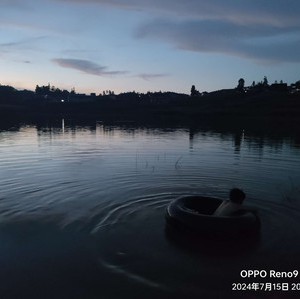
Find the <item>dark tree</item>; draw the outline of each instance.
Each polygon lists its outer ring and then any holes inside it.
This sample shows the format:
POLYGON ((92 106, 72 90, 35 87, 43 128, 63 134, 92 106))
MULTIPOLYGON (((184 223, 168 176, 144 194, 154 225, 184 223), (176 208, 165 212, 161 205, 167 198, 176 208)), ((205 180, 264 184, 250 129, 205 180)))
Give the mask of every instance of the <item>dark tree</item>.
POLYGON ((244 91, 244 87, 245 81, 243 78, 240 78, 238 82, 238 85, 236 89, 240 91, 244 91))
POLYGON ((47 86, 43 86, 39 87, 41 86, 36 85, 35 92, 37 95, 48 95, 50 92, 50 85, 48 84, 47 86))
POLYGON ((191 90, 191 96, 195 96, 199 95, 199 91, 197 89, 196 91, 195 85, 192 85, 191 90))

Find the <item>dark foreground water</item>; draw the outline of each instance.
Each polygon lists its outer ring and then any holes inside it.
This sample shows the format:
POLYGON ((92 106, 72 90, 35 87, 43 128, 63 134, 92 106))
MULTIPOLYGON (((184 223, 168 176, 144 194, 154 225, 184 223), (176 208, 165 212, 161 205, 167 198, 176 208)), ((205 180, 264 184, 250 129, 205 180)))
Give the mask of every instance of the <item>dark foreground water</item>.
POLYGON ((11 126, 0 131, 0 298, 222 298, 255 298, 259 297, 284 298, 300 295, 300 273, 300 147, 296 139, 288 134, 284 136, 250 134, 247 130, 227 131, 205 128, 153 128, 130 125, 106 125, 100 122, 89 125, 71 125, 69 121, 63 120, 52 124, 11 126), (231 187, 241 187, 247 194, 247 204, 258 208, 263 228, 259 239, 240 242, 221 242, 187 237, 166 229, 164 216, 166 207, 170 201, 179 196, 196 194, 226 198, 231 187), (266 270, 267 277, 241 278, 241 270, 266 270), (293 278, 270 278, 269 270, 292 272, 293 278), (263 291, 232 290, 241 288, 260 281, 263 291), (273 290, 277 288, 286 288, 287 283, 289 291, 273 290), (267 283, 271 283, 272 292, 268 291, 267 283))

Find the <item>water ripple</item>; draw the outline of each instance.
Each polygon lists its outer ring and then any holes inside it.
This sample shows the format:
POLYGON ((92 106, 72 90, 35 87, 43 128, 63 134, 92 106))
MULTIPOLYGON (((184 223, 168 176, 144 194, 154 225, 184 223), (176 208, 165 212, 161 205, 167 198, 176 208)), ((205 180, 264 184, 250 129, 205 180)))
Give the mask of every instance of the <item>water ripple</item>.
POLYGON ((170 198, 174 198, 174 194, 162 194, 160 195, 156 194, 144 198, 132 199, 128 201, 116 204, 112 204, 105 207, 102 211, 102 216, 100 221, 95 226, 91 232, 93 234, 98 232, 98 230, 106 226, 111 226, 117 224, 128 217, 129 217, 133 214, 143 210, 149 210, 149 208, 154 209, 160 209, 166 206, 170 202, 170 198))
MULTIPOLYGON (((50 244, 56 244, 58 234, 62 232, 65 241, 65 233, 73 241, 82 233, 87 243, 79 245, 94 249, 96 270, 106 274, 111 273, 110 285, 115 285, 114 276, 124 277, 126 287, 128 281, 154 289, 172 291, 180 298, 193 294, 198 297, 205 292, 222 292, 227 287, 226 283, 232 283, 244 265, 267 267, 276 266, 281 270, 282 265, 300 267, 300 261, 298 257, 300 234, 299 224, 300 214, 299 188, 300 184, 300 151, 283 140, 279 148, 271 142, 261 143, 249 136, 237 143, 234 134, 222 134, 205 131, 190 135, 188 130, 156 130, 140 129, 130 133, 118 127, 105 129, 102 124, 94 130, 65 127, 65 131, 48 129, 44 131, 35 127, 23 127, 18 131, 0 131, 0 224, 11 229, 8 225, 28 220, 28 227, 38 231, 38 237, 34 238, 24 230, 22 238, 32 251, 31 261, 35 252, 43 253, 43 248, 47 248, 47 257, 63 255, 59 241, 54 253, 49 246, 47 232, 42 224, 46 222, 56 223, 50 244), (233 187, 240 187, 247 193, 247 204, 258 208, 262 223, 262 232, 260 242, 232 255, 232 247, 227 253, 223 245, 213 247, 203 242, 195 249, 183 242, 176 243, 166 235, 164 212, 169 202, 176 197, 196 194, 224 198, 228 198, 228 190, 233 187), (216 290, 215 281, 220 281, 220 289, 216 290)), ((19 225, 11 234, 16 236, 16 253, 23 246, 19 246, 19 225)), ((129 297, 130 290, 124 286, 124 296, 129 297)), ((86 256, 92 256, 88 250, 84 249, 86 256)), ((70 264, 77 264, 70 256, 70 264)), ((46 267, 41 267, 43 274, 46 267)))

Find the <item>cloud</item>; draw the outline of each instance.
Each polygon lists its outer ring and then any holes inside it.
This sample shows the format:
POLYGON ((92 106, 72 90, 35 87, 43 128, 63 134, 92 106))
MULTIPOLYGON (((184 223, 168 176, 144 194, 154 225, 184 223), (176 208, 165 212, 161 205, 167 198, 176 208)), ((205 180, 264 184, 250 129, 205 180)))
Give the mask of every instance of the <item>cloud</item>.
POLYGON ((247 23, 261 23, 282 25, 295 23, 299 24, 300 20, 298 14, 300 7, 300 2, 297 0, 274 0, 270 1, 252 0, 253 1, 245 0, 225 0, 203 0, 199 1, 195 0, 151 0, 153 1, 145 0, 55 0, 73 3, 90 3, 104 5, 126 9, 158 12, 166 14, 172 14, 178 16, 178 17, 220 19, 234 20, 238 22, 247 23))
POLYGON ((38 36, 40 37, 27 38, 20 40, 3 43, 0 43, 0 47, 11 48, 18 48, 23 47, 27 45, 31 45, 35 43, 48 37, 44 36, 38 36))
POLYGON ((27 3, 21 0, 0 0, 0 7, 7 8, 5 9, 10 8, 18 8, 18 9, 22 8, 24 9, 28 9, 28 7, 31 7, 27 3))
POLYGON ((57 59, 52 59, 53 62, 61 67, 74 69, 82 72, 88 74, 99 76, 119 75, 129 73, 126 71, 108 71, 106 66, 102 66, 87 60, 73 59, 55 58, 57 59))
POLYGON ((68 3, 95 4, 104 5, 121 9, 132 10, 146 12, 152 21, 146 21, 137 29, 136 37, 151 39, 161 42, 169 43, 179 49, 198 52, 219 53, 267 62, 300 62, 300 20, 299 16, 300 6, 300 0, 274 0, 270 1, 252 0, 225 0, 185 0, 106 0, 55 0, 70 2, 68 3))
POLYGON ((138 74, 140 75, 136 76, 146 81, 149 81, 153 79, 161 78, 169 76, 168 74, 164 74, 160 73, 162 74, 156 73, 158 74, 150 73, 141 73, 143 74, 138 74))
POLYGON ((136 38, 150 38, 163 41, 171 44, 180 49, 198 52, 214 52, 243 57, 253 59, 274 62, 284 61, 295 62, 300 62, 300 28, 296 27, 289 27, 279 28, 272 26, 242 25, 222 20, 184 21, 179 22, 166 20, 161 21, 157 20, 141 26, 137 31, 136 38))
MULTIPOLYGON (((43 40, 47 38, 46 36, 39 36, 41 37, 27 38, 21 40, 13 41, 2 43, 0 43, 0 54, 19 54, 24 55, 25 52, 27 57, 31 51, 39 51, 38 46, 39 48, 38 43, 43 40)), ((27 59, 28 58, 24 59, 27 60, 27 59)))

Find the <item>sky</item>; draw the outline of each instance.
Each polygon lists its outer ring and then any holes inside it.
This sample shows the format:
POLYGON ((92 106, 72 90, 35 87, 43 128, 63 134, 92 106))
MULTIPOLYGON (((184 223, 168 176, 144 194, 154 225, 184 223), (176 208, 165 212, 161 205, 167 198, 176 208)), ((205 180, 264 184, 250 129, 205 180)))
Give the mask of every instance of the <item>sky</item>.
POLYGON ((236 87, 240 78, 244 78, 246 85, 251 85, 253 81, 262 81, 265 75, 270 83, 282 80, 290 84, 300 80, 300 0, 294 0, 127 0, 0 0, 0 84, 13 86, 17 88, 34 90, 36 85, 53 85, 61 89, 75 88, 76 92, 101 93, 105 90, 113 90, 116 94, 124 92, 172 91, 182 93, 190 93, 192 84, 201 92, 236 87))

